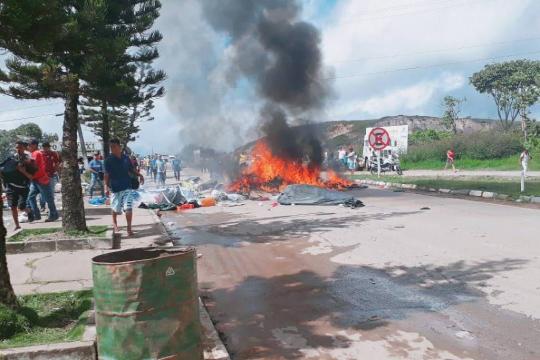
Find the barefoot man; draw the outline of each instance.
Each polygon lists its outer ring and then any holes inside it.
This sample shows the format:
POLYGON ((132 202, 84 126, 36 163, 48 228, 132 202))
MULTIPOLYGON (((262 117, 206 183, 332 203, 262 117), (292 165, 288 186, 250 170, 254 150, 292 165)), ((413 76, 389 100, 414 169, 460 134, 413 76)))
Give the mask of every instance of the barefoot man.
POLYGON ((125 212, 127 224, 127 232, 128 236, 133 236, 132 225, 132 219, 133 215, 132 211, 135 192, 133 189, 133 179, 139 178, 141 184, 144 184, 144 177, 133 166, 129 157, 122 152, 122 147, 118 139, 110 139, 110 146, 111 153, 105 161, 105 165, 104 184, 107 196, 112 192, 111 204, 112 212, 112 216, 114 232, 118 232, 117 216, 125 212))

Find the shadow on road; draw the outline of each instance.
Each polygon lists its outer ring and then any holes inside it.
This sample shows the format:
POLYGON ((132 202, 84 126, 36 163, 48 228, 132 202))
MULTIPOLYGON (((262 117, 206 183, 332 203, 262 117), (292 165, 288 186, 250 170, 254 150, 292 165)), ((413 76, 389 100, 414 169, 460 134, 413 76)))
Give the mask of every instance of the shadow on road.
POLYGON ((518 269, 527 262, 519 259, 504 259, 504 260, 470 264, 460 261, 445 266, 389 267, 381 269, 364 266, 340 266, 330 278, 324 278, 312 271, 303 271, 293 274, 268 278, 251 276, 233 288, 203 290, 203 296, 218 330, 236 359, 261 358, 280 358, 293 359, 307 356, 302 349, 317 348, 334 349, 351 347, 351 341, 345 336, 336 335, 335 329, 370 332, 385 325, 394 320, 403 320, 413 313, 439 312, 453 305, 475 301, 483 297, 483 293, 475 288, 498 273, 518 269))
POLYGON ((420 210, 411 212, 396 212, 369 214, 362 213, 337 217, 335 213, 327 212, 322 212, 303 214, 296 216, 277 216, 252 219, 247 219, 238 214, 230 215, 222 214, 222 221, 214 221, 210 224, 201 224, 199 216, 189 215, 182 222, 182 228, 171 231, 175 237, 182 237, 181 244, 198 246, 211 244, 227 247, 236 247, 246 242, 253 243, 260 243, 286 241, 295 238, 306 236, 316 233, 323 233, 337 229, 343 229, 369 221, 379 221, 397 217, 407 216, 422 213, 420 210), (189 225, 189 217, 191 216, 197 225, 189 225))

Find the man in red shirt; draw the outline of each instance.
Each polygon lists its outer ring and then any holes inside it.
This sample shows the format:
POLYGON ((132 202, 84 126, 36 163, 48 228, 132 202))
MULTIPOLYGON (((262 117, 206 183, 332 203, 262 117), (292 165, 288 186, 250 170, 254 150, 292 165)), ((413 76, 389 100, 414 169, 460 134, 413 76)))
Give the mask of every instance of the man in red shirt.
POLYGON ((39 143, 36 139, 32 139, 29 146, 29 150, 37 166, 37 171, 33 176, 28 197, 28 201, 35 220, 41 220, 41 214, 37 204, 36 198, 39 193, 49 207, 49 216, 46 222, 50 222, 58 220, 59 216, 54 201, 54 193, 51 189, 49 176, 47 175, 45 159, 42 152, 38 148, 39 143))
MULTIPOLYGON (((60 158, 57 152, 51 150, 51 146, 49 142, 43 142, 41 152, 43 155, 45 163, 45 169, 50 181, 49 182, 49 187, 54 195, 55 187, 59 180, 58 173, 60 162, 60 158)), ((46 202, 42 195, 40 198, 40 203, 41 211, 44 211, 46 202)))
POLYGON ((453 149, 449 149, 447 152, 447 159, 446 164, 444 169, 446 170, 447 169, 450 164, 454 172, 456 172, 455 163, 454 165, 455 159, 455 153, 453 149))

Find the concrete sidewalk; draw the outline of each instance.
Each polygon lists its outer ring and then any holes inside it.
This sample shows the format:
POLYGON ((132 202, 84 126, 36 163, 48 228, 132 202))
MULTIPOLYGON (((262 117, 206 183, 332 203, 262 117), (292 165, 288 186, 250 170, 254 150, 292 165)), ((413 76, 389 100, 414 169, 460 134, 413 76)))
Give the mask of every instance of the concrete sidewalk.
MULTIPOLYGON (((112 250, 79 250, 67 252, 50 252, 8 255, 8 266, 15 292, 19 295, 34 293, 40 293, 87 289, 92 288, 91 259, 95 256, 112 250)), ((125 218, 118 218, 122 237, 121 242, 121 249, 150 246, 156 241, 164 240, 166 236, 162 229, 162 225, 151 210, 134 209, 133 229, 136 235, 132 238, 127 238, 125 227, 125 218)), ((90 206, 86 210, 87 225, 111 225, 110 209, 106 206, 94 207, 90 206)), ((60 222, 51 223, 38 222, 30 224, 23 224, 23 228, 33 228, 56 227, 62 226, 60 222)))

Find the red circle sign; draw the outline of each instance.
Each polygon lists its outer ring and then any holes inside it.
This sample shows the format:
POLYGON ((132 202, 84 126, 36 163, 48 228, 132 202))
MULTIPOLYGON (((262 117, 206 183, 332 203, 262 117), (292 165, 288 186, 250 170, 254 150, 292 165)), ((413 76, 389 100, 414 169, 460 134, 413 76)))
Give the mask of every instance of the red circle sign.
POLYGON ((375 150, 382 150, 389 146, 391 142, 390 136, 387 130, 383 128, 373 128, 369 134, 368 139, 369 145, 375 150))

